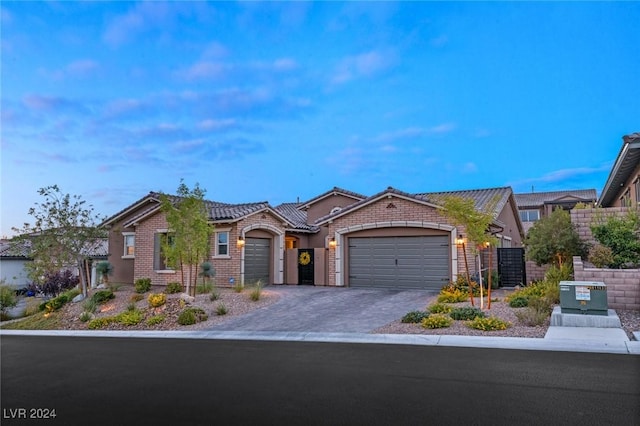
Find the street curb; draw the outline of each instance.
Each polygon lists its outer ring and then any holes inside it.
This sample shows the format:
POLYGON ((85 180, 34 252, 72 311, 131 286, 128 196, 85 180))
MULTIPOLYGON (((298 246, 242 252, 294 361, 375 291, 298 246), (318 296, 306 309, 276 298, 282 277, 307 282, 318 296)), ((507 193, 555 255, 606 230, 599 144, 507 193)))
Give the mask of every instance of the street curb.
POLYGON ((238 331, 78 331, 56 330, 0 330, 0 337, 20 335, 25 336, 94 337, 137 338, 211 339, 216 340, 294 341, 306 342, 356 343, 371 344, 392 344, 428 346, 490 348, 503 349, 552 351, 606 353, 640 355, 640 341, 579 341, 575 340, 509 337, 462 336, 452 335, 410 335, 388 334, 343 333, 297 332, 260 332, 238 331))

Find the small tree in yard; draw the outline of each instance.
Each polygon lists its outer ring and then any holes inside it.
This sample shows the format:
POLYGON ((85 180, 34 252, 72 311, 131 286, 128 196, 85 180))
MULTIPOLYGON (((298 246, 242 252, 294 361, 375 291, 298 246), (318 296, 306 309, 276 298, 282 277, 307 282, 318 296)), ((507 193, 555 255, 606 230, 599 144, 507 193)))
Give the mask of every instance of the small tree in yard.
POLYGON ((162 210, 165 214, 167 222, 170 229, 170 237, 165 239, 162 243, 162 249, 167 261, 168 265, 181 271, 181 283, 188 293, 195 296, 199 265, 207 259, 209 251, 209 241, 213 228, 208 221, 209 217, 204 199, 205 192, 197 183, 191 191, 181 179, 176 198, 162 193, 160 197, 162 210), (185 271, 188 275, 185 281, 185 271))
POLYGON ((586 253, 586 248, 576 231, 574 225, 572 224, 569 212, 561 209, 556 209, 547 217, 541 219, 534 223, 533 227, 529 230, 525 240, 527 258, 533 261, 539 266, 546 264, 552 264, 560 268, 574 256, 582 256, 586 253))
MULTIPOLYGON (((485 204, 483 209, 476 208, 474 199, 469 198, 465 198, 457 196, 443 196, 438 200, 444 208, 442 214, 450 220, 455 226, 462 226, 465 228, 472 253, 479 258, 479 250, 487 244, 489 248, 497 243, 497 239, 490 232, 490 226, 494 219, 494 211, 500 199, 498 195, 485 204)), ((465 263, 467 275, 467 281, 469 288, 471 305, 474 306, 473 293, 471 286, 468 267, 465 255, 465 263)), ((481 307, 483 303, 482 286, 481 287, 481 307)), ((478 263, 480 271, 478 275, 482 276, 481 269, 481 263, 478 263)), ((489 294, 489 309, 490 307, 490 292, 489 294)))
POLYGON ((80 280, 81 292, 86 297, 89 278, 85 263, 89 258, 89 248, 95 246, 98 242, 106 237, 105 231, 96 226, 101 220, 94 212, 93 207, 76 195, 62 194, 57 185, 52 185, 38 190, 39 195, 43 196, 45 201, 37 204, 29 210, 28 214, 34 217, 34 224, 25 223, 22 229, 12 228, 21 235, 13 239, 15 244, 28 244, 30 248, 30 257, 34 260, 25 264, 30 279, 37 283, 44 284, 45 277, 70 268, 78 268, 80 280))

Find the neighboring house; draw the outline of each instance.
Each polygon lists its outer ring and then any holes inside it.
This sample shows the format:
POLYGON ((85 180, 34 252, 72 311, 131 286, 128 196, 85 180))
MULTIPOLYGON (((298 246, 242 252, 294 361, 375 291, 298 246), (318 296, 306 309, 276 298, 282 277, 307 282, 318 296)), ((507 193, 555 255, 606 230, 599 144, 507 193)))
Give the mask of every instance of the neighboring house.
MULTIPOLYGON (((26 267, 27 263, 31 261, 30 252, 30 246, 28 242, 23 242, 16 245, 9 240, 3 240, 0 244, 0 278, 13 287, 18 288, 25 287, 32 282, 28 277, 26 267)), ((98 280, 95 268, 98 261, 106 261, 108 257, 108 240, 104 239, 99 241, 92 245, 87 247, 85 251, 89 258, 87 265, 90 271, 91 280, 90 285, 95 286, 98 280)), ((77 274, 78 272, 76 268, 71 269, 77 274)))
POLYGON ((625 207, 636 206, 640 204, 640 131, 632 134, 623 136, 623 143, 616 160, 598 200, 597 205, 601 207, 625 207))
MULTIPOLYGON (((443 215, 436 199, 442 195, 458 195, 472 198, 480 209, 493 197, 499 197, 492 229, 499 238, 503 247, 521 247, 523 231, 511 187, 442 193, 409 194, 390 188, 369 197, 336 187, 303 203, 286 203, 273 207, 267 202, 234 204, 206 201, 210 222, 215 225, 209 258, 216 270, 218 284, 261 282, 265 284, 304 284, 340 286, 423 288, 438 289, 464 271, 461 247, 456 246, 456 238, 465 232, 451 225, 443 215)), ((153 285, 161 285, 180 280, 179 272, 165 266, 161 251, 160 236, 170 231, 160 207, 159 194, 152 192, 106 220, 102 225, 109 230, 109 260, 114 267, 113 282, 131 283, 140 278, 151 278, 153 285)), ((474 260, 468 252, 470 268, 474 270, 474 260)))
POLYGON ((586 189, 582 190, 570 190, 546 192, 518 193, 514 195, 516 203, 518 207, 520 217, 526 234, 534 223, 542 218, 549 216, 554 209, 561 208, 565 210, 570 210, 574 208, 576 204, 581 203, 591 207, 596 204, 597 197, 595 189, 586 189))

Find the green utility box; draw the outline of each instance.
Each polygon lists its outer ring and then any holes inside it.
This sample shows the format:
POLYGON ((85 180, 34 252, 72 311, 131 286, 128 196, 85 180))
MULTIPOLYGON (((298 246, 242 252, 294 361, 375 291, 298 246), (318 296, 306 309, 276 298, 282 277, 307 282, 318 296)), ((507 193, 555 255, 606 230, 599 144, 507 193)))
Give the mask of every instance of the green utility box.
POLYGON ((560 291, 560 302, 561 312, 571 314, 599 315, 608 316, 608 308, 606 284, 602 282, 574 281, 562 281, 559 283, 560 291))

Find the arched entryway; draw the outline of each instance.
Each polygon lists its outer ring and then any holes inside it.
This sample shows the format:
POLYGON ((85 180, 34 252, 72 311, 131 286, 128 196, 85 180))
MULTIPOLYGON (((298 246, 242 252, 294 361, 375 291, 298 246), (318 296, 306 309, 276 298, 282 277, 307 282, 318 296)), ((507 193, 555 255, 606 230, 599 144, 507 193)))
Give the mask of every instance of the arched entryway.
POLYGON ((267 285, 272 283, 279 284, 283 283, 284 247, 284 232, 273 226, 268 224, 255 224, 246 227, 241 230, 241 235, 245 242, 241 252, 241 267, 240 280, 243 285, 251 285, 259 282, 263 285, 267 285))

